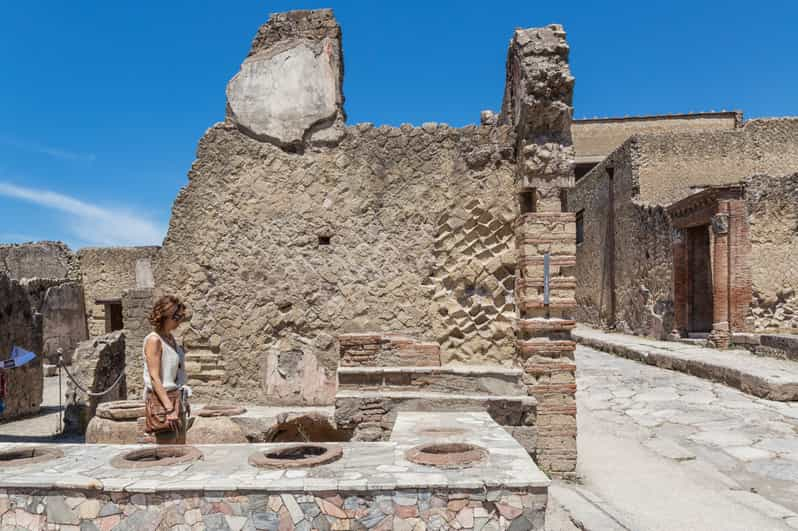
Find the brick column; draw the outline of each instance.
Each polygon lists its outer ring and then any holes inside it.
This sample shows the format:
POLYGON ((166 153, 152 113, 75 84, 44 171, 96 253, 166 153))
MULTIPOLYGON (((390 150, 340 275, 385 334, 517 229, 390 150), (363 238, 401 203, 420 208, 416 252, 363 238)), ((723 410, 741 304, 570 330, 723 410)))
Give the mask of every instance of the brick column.
POLYGON ((711 241, 713 304, 713 324, 709 340, 716 348, 725 348, 729 346, 730 342, 729 311, 729 225, 728 202, 721 202, 718 206, 718 213, 711 220, 711 241))
POLYGON ((518 268, 516 278, 516 302, 519 313, 518 329, 517 362, 525 371, 524 380, 529 393, 537 399, 537 436, 535 458, 539 466, 549 474, 572 477, 576 466, 576 420, 574 344, 569 334, 574 323, 569 314, 575 306, 575 279, 569 274, 575 263, 575 214, 562 211, 564 192, 573 186, 573 150, 570 130, 573 80, 568 67, 568 46, 561 26, 552 25, 542 29, 517 30, 511 43, 508 58, 508 78, 501 119, 513 122, 518 134, 516 182, 520 212, 515 227, 518 268), (544 299, 544 258, 549 255, 549 299, 544 299))
POLYGON ((674 318, 673 329, 671 333, 671 338, 676 339, 687 336, 688 322, 688 256, 686 246, 684 230, 678 229, 673 229, 671 234, 672 244, 673 266, 673 286, 674 318))

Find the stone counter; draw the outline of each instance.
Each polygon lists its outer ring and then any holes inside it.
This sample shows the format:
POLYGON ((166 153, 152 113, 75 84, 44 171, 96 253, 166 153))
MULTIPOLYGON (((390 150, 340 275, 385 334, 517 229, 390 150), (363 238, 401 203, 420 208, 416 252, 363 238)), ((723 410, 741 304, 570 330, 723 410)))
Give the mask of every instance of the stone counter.
POLYGON ((248 455, 281 445, 199 445, 203 460, 169 466, 121 470, 110 465, 113 456, 142 446, 98 445, 61 445, 64 458, 17 468, 0 467, 0 510, 3 528, 15 525, 34 529, 52 525, 107 529, 121 523, 125 529, 194 529, 415 529, 542 529, 549 481, 519 444, 485 413, 400 413, 392 441, 376 443, 342 443, 343 456, 336 462, 311 468, 283 469, 258 469, 247 464, 248 455), (489 450, 487 458, 475 466, 457 469, 444 469, 414 464, 405 459, 405 451, 418 444, 431 441, 471 443, 489 450))

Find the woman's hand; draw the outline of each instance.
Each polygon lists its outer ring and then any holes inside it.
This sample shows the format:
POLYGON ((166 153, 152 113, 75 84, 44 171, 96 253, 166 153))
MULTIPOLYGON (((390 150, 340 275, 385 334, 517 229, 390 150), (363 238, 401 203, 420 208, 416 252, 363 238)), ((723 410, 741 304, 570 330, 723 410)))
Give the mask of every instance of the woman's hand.
POLYGON ((179 425, 179 417, 176 408, 174 408, 166 415, 166 420, 169 425, 174 431, 178 431, 179 425))

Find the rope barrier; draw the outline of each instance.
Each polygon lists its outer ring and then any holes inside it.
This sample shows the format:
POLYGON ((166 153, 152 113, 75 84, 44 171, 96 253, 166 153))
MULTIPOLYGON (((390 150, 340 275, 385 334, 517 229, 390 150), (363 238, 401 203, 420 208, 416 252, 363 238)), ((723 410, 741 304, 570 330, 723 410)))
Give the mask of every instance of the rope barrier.
POLYGON ((76 380, 63 363, 61 358, 59 361, 59 368, 62 368, 67 375, 69 379, 73 382, 78 389, 89 396, 94 397, 98 397, 106 395, 118 385, 125 373, 124 371, 121 371, 119 375, 116 379, 113 384, 105 390, 101 392, 96 392, 90 391, 83 386, 76 380))

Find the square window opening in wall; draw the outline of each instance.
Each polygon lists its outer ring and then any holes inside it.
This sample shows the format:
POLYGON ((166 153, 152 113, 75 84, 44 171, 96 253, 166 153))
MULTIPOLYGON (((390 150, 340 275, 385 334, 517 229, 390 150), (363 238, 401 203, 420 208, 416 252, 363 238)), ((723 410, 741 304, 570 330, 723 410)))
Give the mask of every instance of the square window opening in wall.
POLYGON ((584 241, 584 208, 576 213, 576 244, 578 245, 584 241))
POLYGON ((535 198, 536 194, 535 189, 528 189, 522 191, 519 195, 520 208, 521 214, 535 212, 536 208, 536 204, 535 198))
POLYGON ((319 235, 318 238, 318 245, 321 246, 329 246, 331 243, 331 236, 327 235, 319 235))

